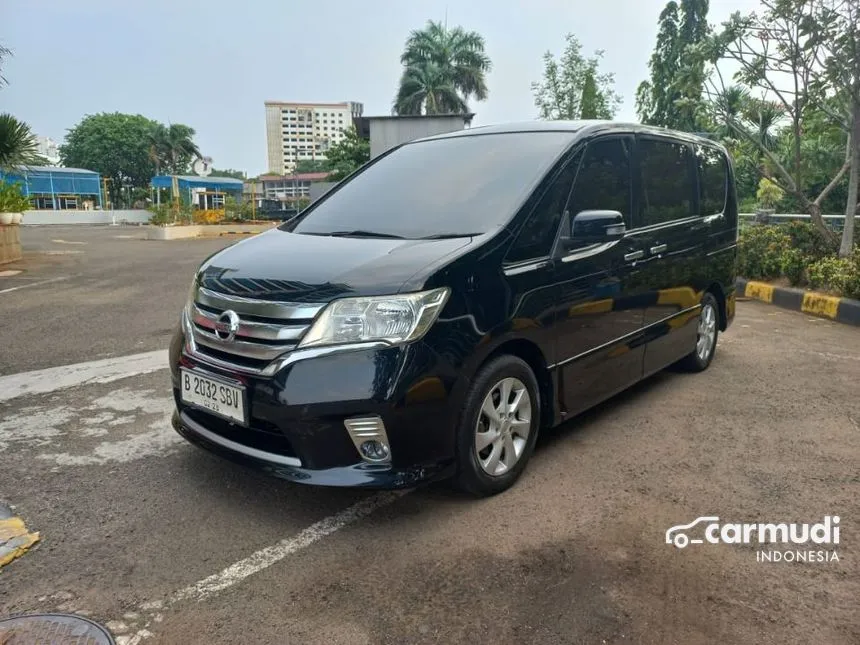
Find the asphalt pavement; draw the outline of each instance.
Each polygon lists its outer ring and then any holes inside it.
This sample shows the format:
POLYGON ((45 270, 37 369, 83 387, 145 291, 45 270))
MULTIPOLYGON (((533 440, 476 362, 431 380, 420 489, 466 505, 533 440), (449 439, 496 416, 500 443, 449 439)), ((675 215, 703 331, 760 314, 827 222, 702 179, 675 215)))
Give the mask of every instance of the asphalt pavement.
POLYGON ((524 476, 514 488, 492 499, 470 500, 439 485, 397 493, 309 487, 283 482, 219 459, 183 442, 170 427, 171 399, 167 366, 160 362, 196 264, 232 239, 148 242, 138 227, 42 228, 24 228, 25 261, 0 270, 21 272, 0 279, 0 498, 41 537, 35 547, 0 570, 0 616, 51 611, 83 614, 108 626, 121 644, 437 643, 841 643, 860 643, 860 530, 860 329, 753 302, 740 302, 736 322, 720 340, 712 368, 697 376, 665 371, 542 437, 524 476), (667 528, 708 515, 729 522, 820 522, 824 515, 840 515, 841 531, 837 562, 759 562, 756 545, 699 544, 681 550, 664 542, 667 528))

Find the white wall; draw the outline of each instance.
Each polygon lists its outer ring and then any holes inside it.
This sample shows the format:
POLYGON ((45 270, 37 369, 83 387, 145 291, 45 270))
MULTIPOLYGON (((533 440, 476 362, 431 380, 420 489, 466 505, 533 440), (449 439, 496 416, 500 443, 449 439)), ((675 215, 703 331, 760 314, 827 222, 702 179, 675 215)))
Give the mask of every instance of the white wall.
POLYGON ((465 117, 460 115, 452 116, 446 116, 433 117, 423 116, 412 118, 403 117, 399 118, 370 118, 370 158, 373 159, 393 147, 416 139, 465 129, 465 117))
POLYGON ((148 223, 152 213, 145 210, 114 210, 110 211, 94 210, 30 210, 25 212, 22 222, 23 225, 80 224, 142 223, 148 223))

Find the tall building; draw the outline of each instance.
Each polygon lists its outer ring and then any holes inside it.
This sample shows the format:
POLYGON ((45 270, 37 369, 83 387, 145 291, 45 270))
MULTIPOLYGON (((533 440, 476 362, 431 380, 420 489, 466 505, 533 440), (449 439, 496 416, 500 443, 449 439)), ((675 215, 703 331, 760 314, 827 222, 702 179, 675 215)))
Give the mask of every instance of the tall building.
POLYGON ((363 104, 355 102, 329 103, 302 103, 265 101, 268 163, 269 171, 281 175, 293 171, 297 162, 303 160, 324 160, 326 151, 330 145, 337 143, 344 137, 343 131, 353 127, 353 118, 362 116, 363 104))
POLYGON ((57 143, 49 137, 38 136, 36 137, 37 147, 37 153, 46 159, 49 165, 55 166, 59 166, 60 162, 59 147, 57 143))

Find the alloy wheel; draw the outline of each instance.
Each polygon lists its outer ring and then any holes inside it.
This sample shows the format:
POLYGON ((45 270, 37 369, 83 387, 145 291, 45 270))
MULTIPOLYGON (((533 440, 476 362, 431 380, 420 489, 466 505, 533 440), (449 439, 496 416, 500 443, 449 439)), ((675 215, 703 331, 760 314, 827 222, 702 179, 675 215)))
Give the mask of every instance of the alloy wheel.
POLYGON ((698 327, 698 334, 696 348, 697 355, 702 362, 707 361, 711 355, 716 338, 716 322, 717 320, 715 308, 711 303, 706 303, 703 307, 700 316, 698 327))
POLYGON ((526 447, 531 428, 532 404, 528 390, 523 382, 516 378, 510 377, 501 380, 492 387, 483 402, 477 419, 475 433, 475 451, 483 472, 493 476, 500 476, 511 470, 519 460, 526 447))

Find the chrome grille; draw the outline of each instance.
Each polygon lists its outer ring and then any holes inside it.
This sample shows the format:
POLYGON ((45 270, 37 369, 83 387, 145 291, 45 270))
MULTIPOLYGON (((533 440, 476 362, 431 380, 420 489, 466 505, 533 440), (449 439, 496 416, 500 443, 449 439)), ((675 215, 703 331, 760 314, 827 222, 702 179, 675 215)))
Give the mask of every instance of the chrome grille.
POLYGON ((196 354, 204 360, 208 357, 227 364, 243 371, 260 372, 275 359, 294 349, 309 328, 316 315, 325 307, 325 303, 291 303, 252 299, 241 296, 229 295, 198 287, 188 311, 189 323, 196 354), (217 319, 226 310, 233 310, 239 317, 239 325, 233 340, 224 340, 215 333, 217 319))

